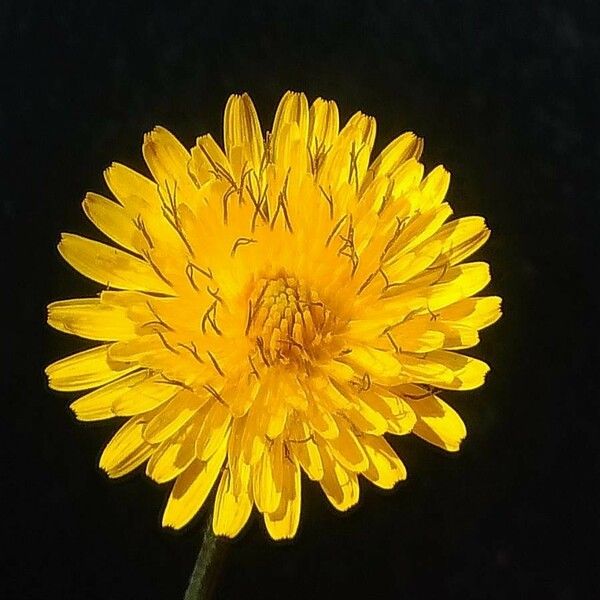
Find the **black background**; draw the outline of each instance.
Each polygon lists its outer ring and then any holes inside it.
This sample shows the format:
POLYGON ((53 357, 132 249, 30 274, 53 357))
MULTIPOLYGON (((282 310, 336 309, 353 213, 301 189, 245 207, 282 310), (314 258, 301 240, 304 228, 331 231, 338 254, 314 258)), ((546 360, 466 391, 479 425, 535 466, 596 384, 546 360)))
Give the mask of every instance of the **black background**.
POLYGON ((6 533, 0 594, 5 599, 181 599, 200 542, 205 513, 180 535, 160 529, 159 518, 168 493, 137 474, 113 483, 96 468, 97 457, 114 426, 77 424, 67 408, 69 397, 47 391, 42 366, 85 345, 44 325, 45 305, 52 300, 97 292, 98 287, 75 275, 54 250, 61 230, 95 235, 79 206, 86 190, 105 191, 101 171, 114 159, 142 170, 141 135, 158 123, 167 126, 189 147, 198 134, 210 131, 220 137, 222 111, 229 93, 249 91, 267 128, 281 94, 288 88, 337 100, 344 118, 359 109, 378 118, 377 149, 408 128, 425 137, 425 165, 445 164, 454 175, 449 196, 457 216, 485 214, 494 235, 478 256, 492 263, 493 281, 488 291, 504 296, 505 317, 485 334, 477 352, 494 367, 484 389, 448 396, 467 422, 469 434, 460 454, 448 455, 409 435, 395 443, 409 470, 409 479, 391 494, 363 485, 360 506, 346 514, 337 514, 314 485, 305 485, 300 531, 293 543, 272 543, 256 516, 230 550, 219 582, 218 598, 529 598, 570 599, 594 597, 598 590, 598 502, 590 490, 598 471, 598 427, 596 311, 598 189, 599 15, 594 2, 361 2, 275 3, 194 2, 178 5, 149 1, 141 4, 88 2, 0 3, 2 80, 0 146, 2 170, 3 298, 8 300, 3 332, 2 461, 3 528, 6 533))

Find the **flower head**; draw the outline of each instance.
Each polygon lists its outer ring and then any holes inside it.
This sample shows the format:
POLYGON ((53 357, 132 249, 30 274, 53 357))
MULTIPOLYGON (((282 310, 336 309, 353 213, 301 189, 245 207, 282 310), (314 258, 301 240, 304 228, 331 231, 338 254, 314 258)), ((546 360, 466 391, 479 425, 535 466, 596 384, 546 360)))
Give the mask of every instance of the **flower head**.
POLYGON ((100 231, 122 248, 64 233, 58 249, 69 265, 106 288, 98 297, 53 302, 49 307, 49 323, 57 329, 102 343, 47 367, 50 387, 64 391, 92 390, 71 404, 78 419, 89 421, 120 417, 126 420, 103 451, 99 465, 112 477, 120 477, 146 462, 146 475, 160 483, 174 480, 162 524, 179 529, 191 520, 217 482, 213 526, 217 535, 236 536, 256 505, 273 539, 294 537, 300 519, 301 471, 320 485, 333 506, 342 511, 358 502, 360 474, 380 488, 390 488, 406 477, 406 469, 384 436, 413 433, 450 451, 456 451, 466 432, 459 415, 438 396, 440 390, 470 390, 482 384, 488 365, 456 351, 478 344, 478 332, 501 316, 499 297, 474 297, 489 281, 489 267, 483 262, 462 263, 487 240, 489 232, 481 216, 448 221, 453 211, 444 200, 450 174, 440 165, 424 177, 421 140, 410 132, 397 137, 370 163, 376 120, 357 112, 340 130, 337 104, 318 98, 310 107, 304 94, 287 92, 279 104, 271 131, 264 136, 254 107, 248 95, 230 97, 224 113, 224 151, 209 134, 199 137, 190 153, 166 130, 158 126, 144 138, 143 152, 152 180, 115 163, 104 174, 117 203, 90 192, 82 203, 86 214, 100 231))

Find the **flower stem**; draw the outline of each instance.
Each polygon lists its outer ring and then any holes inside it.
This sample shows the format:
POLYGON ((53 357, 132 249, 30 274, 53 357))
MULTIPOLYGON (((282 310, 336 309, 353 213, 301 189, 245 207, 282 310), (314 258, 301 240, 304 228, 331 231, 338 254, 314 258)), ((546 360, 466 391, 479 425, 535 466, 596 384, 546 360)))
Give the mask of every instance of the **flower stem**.
POLYGON ((212 595, 216 581, 216 576, 223 558, 225 546, 213 532, 212 523, 212 515, 208 516, 202 544, 183 600, 209 600, 212 595))

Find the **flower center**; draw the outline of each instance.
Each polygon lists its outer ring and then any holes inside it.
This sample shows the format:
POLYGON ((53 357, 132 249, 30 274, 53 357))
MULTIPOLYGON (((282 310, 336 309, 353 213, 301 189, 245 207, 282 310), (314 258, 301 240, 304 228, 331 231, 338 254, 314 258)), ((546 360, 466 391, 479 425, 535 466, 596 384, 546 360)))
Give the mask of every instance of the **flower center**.
POLYGON ((262 278, 257 281, 254 293, 250 296, 248 321, 246 333, 255 342, 262 361, 268 366, 275 363, 304 362, 318 357, 330 343, 337 327, 337 319, 320 298, 317 292, 308 288, 302 280, 282 275, 274 278, 262 278))

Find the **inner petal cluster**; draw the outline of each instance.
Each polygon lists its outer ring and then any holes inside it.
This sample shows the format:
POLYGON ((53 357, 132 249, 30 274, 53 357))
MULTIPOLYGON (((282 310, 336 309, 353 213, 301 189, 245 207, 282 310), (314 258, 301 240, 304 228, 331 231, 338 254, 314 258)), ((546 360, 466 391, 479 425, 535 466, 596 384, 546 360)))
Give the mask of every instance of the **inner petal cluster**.
POLYGON ((342 325, 315 290, 308 287, 305 282, 295 277, 287 276, 283 274, 270 278, 260 278, 256 283, 255 289, 248 302, 248 318, 246 334, 255 345, 258 356, 266 367, 277 363, 289 365, 305 366, 312 360, 317 360, 330 350, 334 335, 340 330, 342 325))

